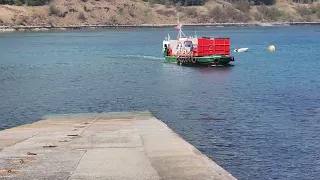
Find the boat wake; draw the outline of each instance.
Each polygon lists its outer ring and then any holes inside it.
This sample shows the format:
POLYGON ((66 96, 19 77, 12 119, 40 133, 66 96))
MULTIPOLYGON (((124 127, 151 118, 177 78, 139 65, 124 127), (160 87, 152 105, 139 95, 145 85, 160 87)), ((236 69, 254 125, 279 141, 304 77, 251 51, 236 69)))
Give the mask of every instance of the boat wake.
POLYGON ((157 60, 161 60, 164 58, 160 57, 153 56, 141 55, 120 55, 116 56, 106 56, 109 58, 123 58, 138 59, 146 59, 157 60))

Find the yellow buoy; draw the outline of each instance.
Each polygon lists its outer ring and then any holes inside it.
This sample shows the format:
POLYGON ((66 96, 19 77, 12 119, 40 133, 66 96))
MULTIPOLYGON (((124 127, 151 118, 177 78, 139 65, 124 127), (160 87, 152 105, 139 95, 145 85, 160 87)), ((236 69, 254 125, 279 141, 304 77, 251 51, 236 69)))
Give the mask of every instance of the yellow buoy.
POLYGON ((275 51, 275 46, 274 45, 270 45, 268 49, 270 51, 275 51))

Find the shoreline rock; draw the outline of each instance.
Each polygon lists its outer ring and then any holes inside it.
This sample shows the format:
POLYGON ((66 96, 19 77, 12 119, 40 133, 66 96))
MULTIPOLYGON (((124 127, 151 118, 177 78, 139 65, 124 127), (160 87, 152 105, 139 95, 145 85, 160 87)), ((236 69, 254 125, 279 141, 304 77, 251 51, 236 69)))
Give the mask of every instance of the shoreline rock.
MULTIPOLYGON (((151 24, 129 25, 123 25, 119 24, 111 25, 105 25, 101 24, 99 25, 79 25, 61 26, 63 27, 57 26, 0 26, 0 32, 5 32, 26 31, 39 31, 60 30, 67 30, 84 29, 88 28, 92 29, 101 28, 167 28, 175 26, 177 24, 151 24)), ((269 22, 271 23, 265 22, 259 22, 255 23, 213 23, 191 24, 185 24, 182 26, 189 27, 247 27, 251 26, 264 27, 281 26, 302 25, 320 25, 320 22, 269 22)))
POLYGON ((0 25, 0 33, 14 32, 17 31, 15 29, 11 28, 6 28, 2 29, 0 25))

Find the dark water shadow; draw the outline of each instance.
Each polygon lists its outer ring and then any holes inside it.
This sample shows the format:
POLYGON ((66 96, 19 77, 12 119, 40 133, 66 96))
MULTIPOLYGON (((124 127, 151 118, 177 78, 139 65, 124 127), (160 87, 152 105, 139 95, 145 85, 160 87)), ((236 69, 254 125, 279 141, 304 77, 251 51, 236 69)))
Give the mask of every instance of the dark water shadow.
POLYGON ((196 120, 212 121, 219 120, 227 120, 227 118, 215 116, 208 116, 206 117, 202 117, 196 120))
POLYGON ((222 72, 220 73, 230 72, 232 69, 234 65, 230 65, 226 66, 222 66, 208 67, 192 67, 194 68, 198 71, 196 72, 205 73, 218 73, 222 72))

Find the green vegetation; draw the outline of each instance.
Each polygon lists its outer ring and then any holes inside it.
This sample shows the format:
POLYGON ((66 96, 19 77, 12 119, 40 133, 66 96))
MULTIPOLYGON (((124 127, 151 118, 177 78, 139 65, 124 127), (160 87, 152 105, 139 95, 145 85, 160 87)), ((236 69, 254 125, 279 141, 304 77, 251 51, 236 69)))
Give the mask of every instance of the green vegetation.
POLYGON ((50 25, 59 25, 64 26, 72 24, 141 24, 151 24, 176 23, 177 15, 179 15, 180 21, 186 23, 222 23, 251 22, 255 23, 260 22, 320 22, 320 2, 309 3, 316 0, 293 0, 287 1, 281 0, 125 0, 118 3, 114 0, 69 0, 65 1, 45 0, 0 0, 0 4, 8 4, 22 6, 41 6, 43 7, 19 7, 13 6, 9 8, 1 6, 0 8, 3 12, 0 18, 0 25, 41 25, 45 24, 50 25), (24 8, 28 10, 20 11, 24 8))
MULTIPOLYGON (((178 12, 182 12, 189 18, 197 18, 196 23, 205 23, 228 22, 239 22, 262 21, 272 22, 277 21, 313 21, 317 20, 320 16, 320 5, 315 3, 310 4, 318 0, 292 0, 290 4, 294 3, 298 3, 293 10, 297 12, 295 13, 290 12, 285 9, 279 9, 275 2, 278 0, 225 0, 221 1, 215 0, 202 0, 198 1, 194 0, 143 0, 152 4, 162 4, 169 8, 170 7, 174 7, 178 12), (206 11, 198 11, 195 5, 202 5, 210 1, 215 3, 219 5, 213 6, 208 5, 204 7, 208 10, 206 11)), ((172 16, 175 12, 171 13, 172 9, 168 10, 157 10, 157 13, 163 15, 172 16)))
POLYGON ((26 4, 24 5, 31 6, 40 6, 45 5, 51 0, 0 0, 0 4, 4 4, 15 5, 20 6, 26 4))
MULTIPOLYGON (((170 5, 195 6, 203 5, 207 2, 211 0, 143 0, 144 2, 148 2, 152 4, 157 4, 170 5)), ((19 6, 23 5, 32 6, 40 6, 48 4, 51 0, 0 0, 0 4, 16 5, 19 6)), ((276 2, 276 0, 249 0, 251 1, 243 0, 225 0, 225 1, 236 5, 237 7, 241 2, 242 4, 240 5, 244 6, 243 2, 246 2, 247 6, 247 7, 251 5, 274 5, 276 2)), ((315 2, 318 0, 292 0, 292 2, 301 3, 308 3, 315 2)), ((87 2, 87 0, 80 0, 83 2, 87 2)), ((106 0, 105 1, 109 2, 112 0, 106 0)), ((242 11, 241 9, 237 8, 238 9, 242 11)))
POLYGON ((209 0, 142 0, 145 2, 149 2, 153 4, 161 4, 165 5, 174 4, 178 4, 178 3, 185 6, 203 5, 209 0))
MULTIPOLYGON (((204 5, 205 3, 209 1, 210 0, 144 0, 145 2, 149 2, 155 4, 164 4, 162 5, 169 4, 178 4, 186 6, 204 5)), ((251 0, 250 4, 251 3, 254 5, 260 5, 264 4, 265 5, 272 5, 276 3, 276 0, 251 0)), ((235 4, 239 2, 239 0, 226 0, 224 1, 229 2, 235 4)), ((296 1, 310 1, 308 0, 293 0, 296 1)), ((313 1, 317 1, 315 0, 310 0, 313 1)))

